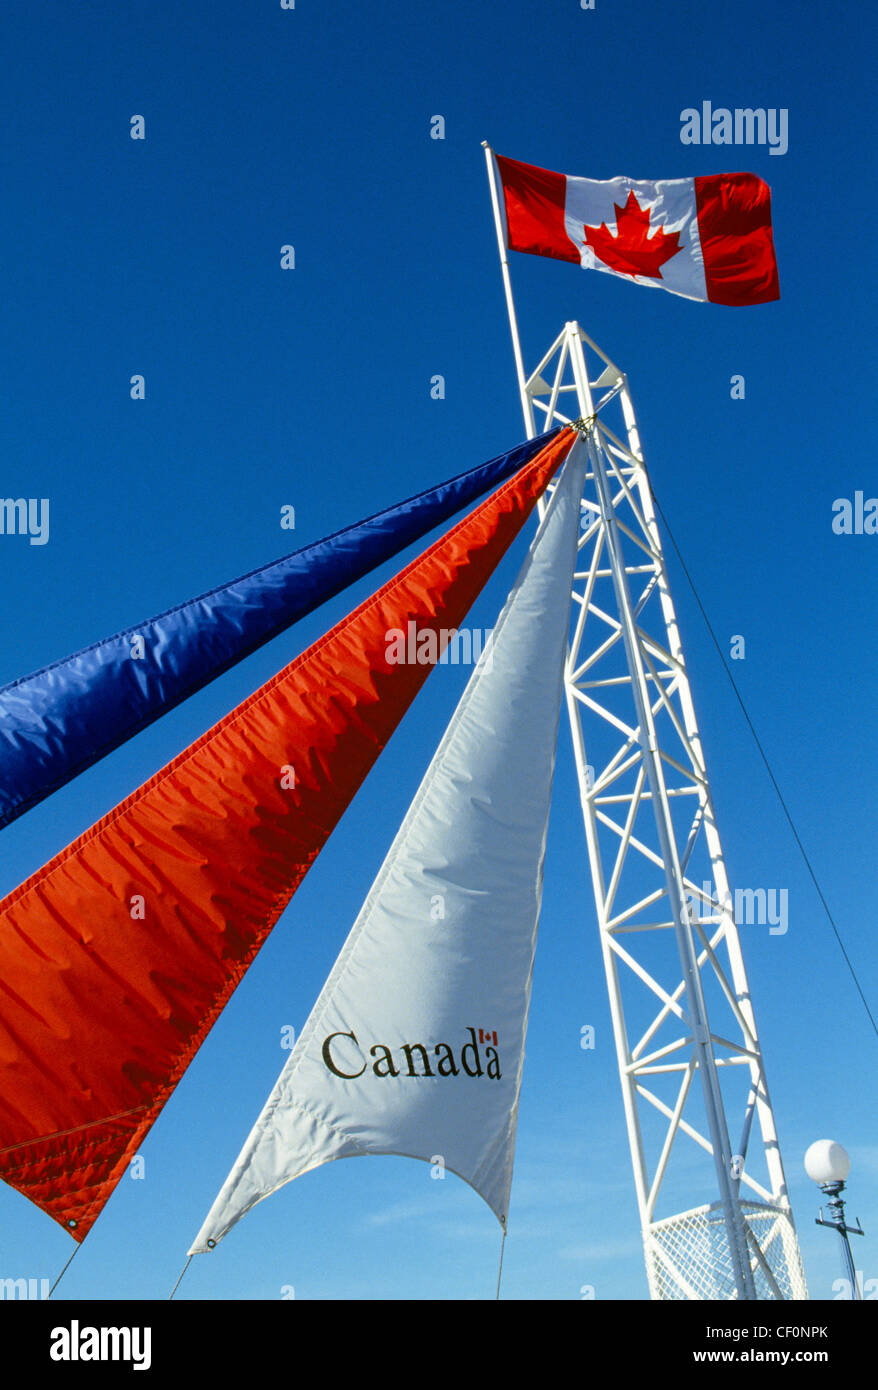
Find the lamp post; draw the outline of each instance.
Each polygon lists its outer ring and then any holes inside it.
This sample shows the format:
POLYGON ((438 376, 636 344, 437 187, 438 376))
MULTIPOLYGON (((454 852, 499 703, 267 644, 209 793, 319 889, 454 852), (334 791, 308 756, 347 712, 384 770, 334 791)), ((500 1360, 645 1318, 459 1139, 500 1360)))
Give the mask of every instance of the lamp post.
POLYGON ((854 1300, 861 1300, 854 1262, 850 1248, 848 1233, 864 1235, 858 1220, 854 1228, 845 1222, 844 1208, 845 1204, 840 1195, 845 1185, 851 1166, 848 1154, 840 1144, 830 1140, 819 1140, 812 1144, 806 1152, 804 1164, 808 1176, 815 1181, 828 1198, 829 1219, 824 1219, 822 1208, 815 1224, 832 1227, 838 1231, 841 1239, 845 1261, 854 1300))

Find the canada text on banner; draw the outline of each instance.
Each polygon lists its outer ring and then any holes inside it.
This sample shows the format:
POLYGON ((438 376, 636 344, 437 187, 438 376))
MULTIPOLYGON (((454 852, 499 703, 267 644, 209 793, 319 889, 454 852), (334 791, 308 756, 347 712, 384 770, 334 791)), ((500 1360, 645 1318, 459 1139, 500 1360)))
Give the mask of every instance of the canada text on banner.
POLYGON ((507 246, 511 249, 568 261, 697 300, 732 306, 749 306, 780 298, 772 230, 770 187, 751 172, 657 181, 635 180, 625 177, 596 180, 568 176, 495 155, 503 188, 507 246))

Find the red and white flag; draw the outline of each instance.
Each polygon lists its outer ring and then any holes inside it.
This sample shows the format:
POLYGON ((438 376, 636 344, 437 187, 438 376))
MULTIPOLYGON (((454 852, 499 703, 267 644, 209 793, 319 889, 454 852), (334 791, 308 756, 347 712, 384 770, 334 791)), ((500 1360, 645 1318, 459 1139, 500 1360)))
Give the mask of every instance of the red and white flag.
POLYGON ((735 306, 768 302, 780 298, 771 222, 770 187, 752 173, 735 173, 659 181, 633 180, 622 176, 602 181, 571 177, 495 155, 504 195, 506 242, 509 249, 565 260, 694 299, 735 306))

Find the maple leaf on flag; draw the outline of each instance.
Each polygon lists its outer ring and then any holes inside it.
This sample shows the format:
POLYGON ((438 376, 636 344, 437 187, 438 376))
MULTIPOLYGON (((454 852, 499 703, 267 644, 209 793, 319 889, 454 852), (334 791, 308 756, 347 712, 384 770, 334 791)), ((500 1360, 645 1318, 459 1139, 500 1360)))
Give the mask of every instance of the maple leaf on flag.
POLYGON ((629 193, 624 209, 614 202, 617 220, 615 237, 603 222, 600 227, 584 226, 585 237, 584 241, 609 268, 624 274, 662 279, 660 266, 680 252, 679 232, 667 234, 662 226, 649 237, 650 210, 641 208, 632 189, 629 193))

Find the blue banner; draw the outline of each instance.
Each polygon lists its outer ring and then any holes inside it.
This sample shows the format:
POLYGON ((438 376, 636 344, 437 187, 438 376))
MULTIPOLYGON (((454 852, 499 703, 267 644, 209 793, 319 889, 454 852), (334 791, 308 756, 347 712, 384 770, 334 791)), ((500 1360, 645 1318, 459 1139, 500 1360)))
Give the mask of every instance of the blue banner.
POLYGON ((9 823, 304 616, 525 466, 558 433, 557 429, 454 478, 236 580, 131 627, 0 689, 0 828, 9 823))

